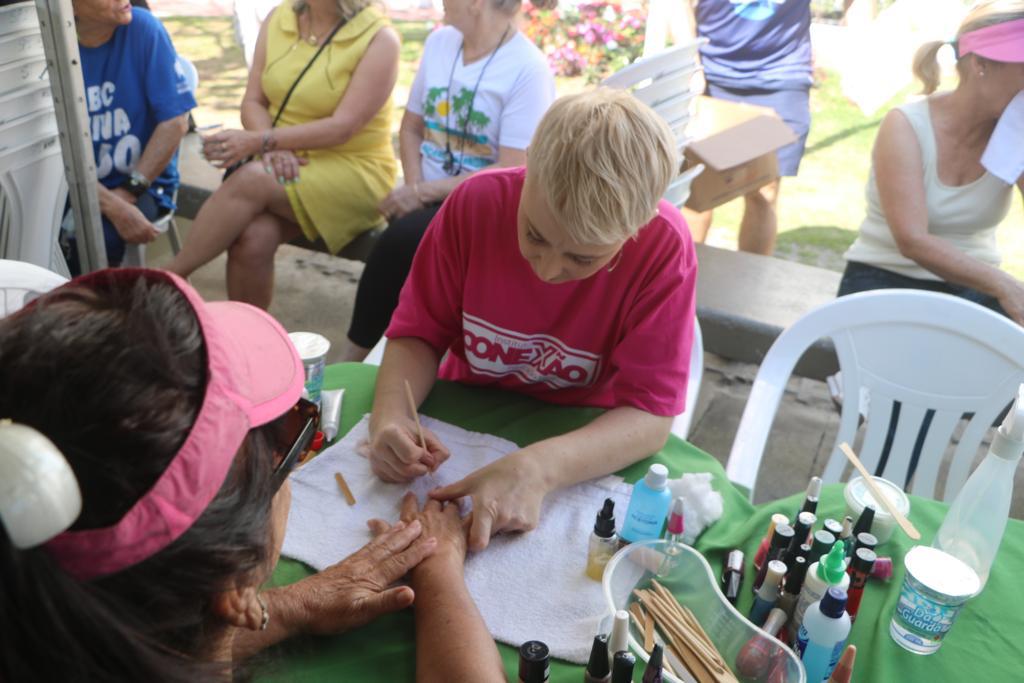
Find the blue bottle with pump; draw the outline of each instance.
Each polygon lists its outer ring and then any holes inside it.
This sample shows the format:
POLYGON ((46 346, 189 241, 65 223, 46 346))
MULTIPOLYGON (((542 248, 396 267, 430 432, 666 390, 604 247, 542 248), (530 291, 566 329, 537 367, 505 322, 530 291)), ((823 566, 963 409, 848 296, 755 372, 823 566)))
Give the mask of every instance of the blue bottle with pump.
POLYGON ((635 483, 624 520, 624 526, 619 537, 629 543, 645 540, 660 538, 671 505, 672 495, 667 486, 668 470, 663 464, 653 464, 642 481, 635 483))

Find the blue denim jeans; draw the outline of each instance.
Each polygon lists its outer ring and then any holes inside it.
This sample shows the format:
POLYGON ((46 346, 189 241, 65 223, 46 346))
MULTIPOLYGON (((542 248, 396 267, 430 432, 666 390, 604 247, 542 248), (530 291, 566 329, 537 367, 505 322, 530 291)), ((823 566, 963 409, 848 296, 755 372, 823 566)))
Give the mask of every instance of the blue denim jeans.
POLYGON ((841 297, 853 293, 880 289, 901 288, 925 290, 953 295, 981 305, 1002 315, 1007 315, 996 298, 965 286, 939 281, 912 278, 856 261, 849 261, 843 274, 837 295, 841 297))

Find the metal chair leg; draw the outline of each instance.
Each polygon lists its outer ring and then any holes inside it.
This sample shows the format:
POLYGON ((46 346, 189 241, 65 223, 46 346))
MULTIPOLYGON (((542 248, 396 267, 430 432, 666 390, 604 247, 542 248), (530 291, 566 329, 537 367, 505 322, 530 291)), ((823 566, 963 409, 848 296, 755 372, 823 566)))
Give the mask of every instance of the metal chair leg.
POLYGON ((168 230, 168 234, 173 254, 176 255, 181 252, 182 245, 176 222, 172 216, 169 221, 168 230))

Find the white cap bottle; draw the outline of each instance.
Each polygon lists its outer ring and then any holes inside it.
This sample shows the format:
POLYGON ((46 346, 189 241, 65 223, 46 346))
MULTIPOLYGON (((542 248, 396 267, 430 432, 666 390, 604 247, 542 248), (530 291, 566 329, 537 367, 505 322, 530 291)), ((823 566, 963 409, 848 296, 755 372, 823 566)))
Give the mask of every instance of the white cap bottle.
POLYGON ((1014 474, 1024 451, 1024 383, 1019 387, 1017 398, 994 437, 988 453, 958 493, 935 538, 933 546, 961 560, 978 574, 983 589, 998 550, 1007 522, 1013 490, 1014 474))
POLYGON ((667 486, 668 469, 662 464, 652 464, 644 479, 638 482, 634 486, 620 534, 620 538, 630 543, 643 540, 660 538, 671 504, 672 495, 667 486))
POLYGON ((812 605, 807 611, 797 637, 797 651, 806 670, 808 683, 819 683, 827 681, 839 660, 851 627, 850 617, 845 610, 847 599, 846 590, 833 586, 828 589, 822 599, 812 605))

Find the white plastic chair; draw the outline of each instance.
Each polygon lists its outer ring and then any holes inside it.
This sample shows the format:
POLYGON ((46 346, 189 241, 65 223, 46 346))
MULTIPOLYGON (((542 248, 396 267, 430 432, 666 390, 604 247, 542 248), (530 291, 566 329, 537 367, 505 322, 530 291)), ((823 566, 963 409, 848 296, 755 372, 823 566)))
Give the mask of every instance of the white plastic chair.
MULTIPOLYGON (((692 347, 686 396, 686 410, 674 418, 671 432, 683 440, 687 439, 692 422, 693 415, 697 406, 704 368, 702 332, 698 320, 694 317, 694 335, 692 347)), ((382 337, 362 362, 380 366, 382 360, 387 339, 382 337)))
MULTIPOLYGON (((181 239, 175 219, 175 212, 171 211, 156 219, 153 224, 158 231, 167 233, 173 253, 178 254, 181 249, 181 239)), ((198 71, 192 62, 183 56, 177 55, 177 67, 183 76, 190 90, 194 95, 198 86, 198 71)), ((122 265, 127 266, 145 266, 145 244, 127 244, 122 265)), ((178 188, 174 189, 172 196, 172 202, 177 204, 178 188)), ((183 141, 179 145, 178 159, 181 164, 183 141)))
POLYGON ((39 28, 35 27, 5 34, 0 33, 0 64, 15 61, 26 57, 42 55, 44 51, 42 39, 39 28))
MULTIPOLYGON (((652 56, 640 59, 604 80, 603 85, 628 90, 638 99, 648 105, 666 121, 675 136, 680 154, 689 141, 685 131, 690 119, 690 103, 698 93, 689 90, 691 77, 700 68, 696 61, 699 48, 706 39, 694 39, 652 56)), ((663 197, 678 208, 683 206, 688 198, 691 183, 703 170, 703 166, 699 165, 682 173, 671 182, 663 197)))
POLYGON ((0 259, 0 318, 7 316, 23 307, 28 301, 65 283, 67 279, 55 273, 33 264, 17 261, 0 259))
MULTIPOLYGON (((62 156, 58 136, 52 135, 13 147, 0 147, 0 229, 3 249, 0 257, 33 263, 43 268, 67 274, 67 266, 59 247, 58 238, 67 192, 62 156)), ((52 119, 53 112, 43 112, 52 119)))
POLYGON ((914 494, 935 498, 940 464, 962 418, 968 421, 957 442, 943 492, 943 500, 950 500, 961 489, 985 433, 1015 394, 1024 377, 1024 328, 979 305, 945 294, 903 289, 870 291, 840 298, 808 313, 780 335, 769 350, 758 371, 736 435, 726 468, 729 479, 753 492, 767 438, 787 382, 799 358, 815 341, 829 336, 834 343, 843 379, 845 396, 837 438, 821 478, 826 482, 838 482, 847 463, 837 446, 844 441, 853 445, 860 419, 858 396, 866 396, 867 413, 860 457, 869 471, 892 480, 914 494), (895 424, 887 454, 885 447, 893 420, 895 424))
POLYGON ((0 64, 0 93, 5 93, 40 82, 48 82, 46 61, 43 55, 26 57, 12 62, 0 64))

